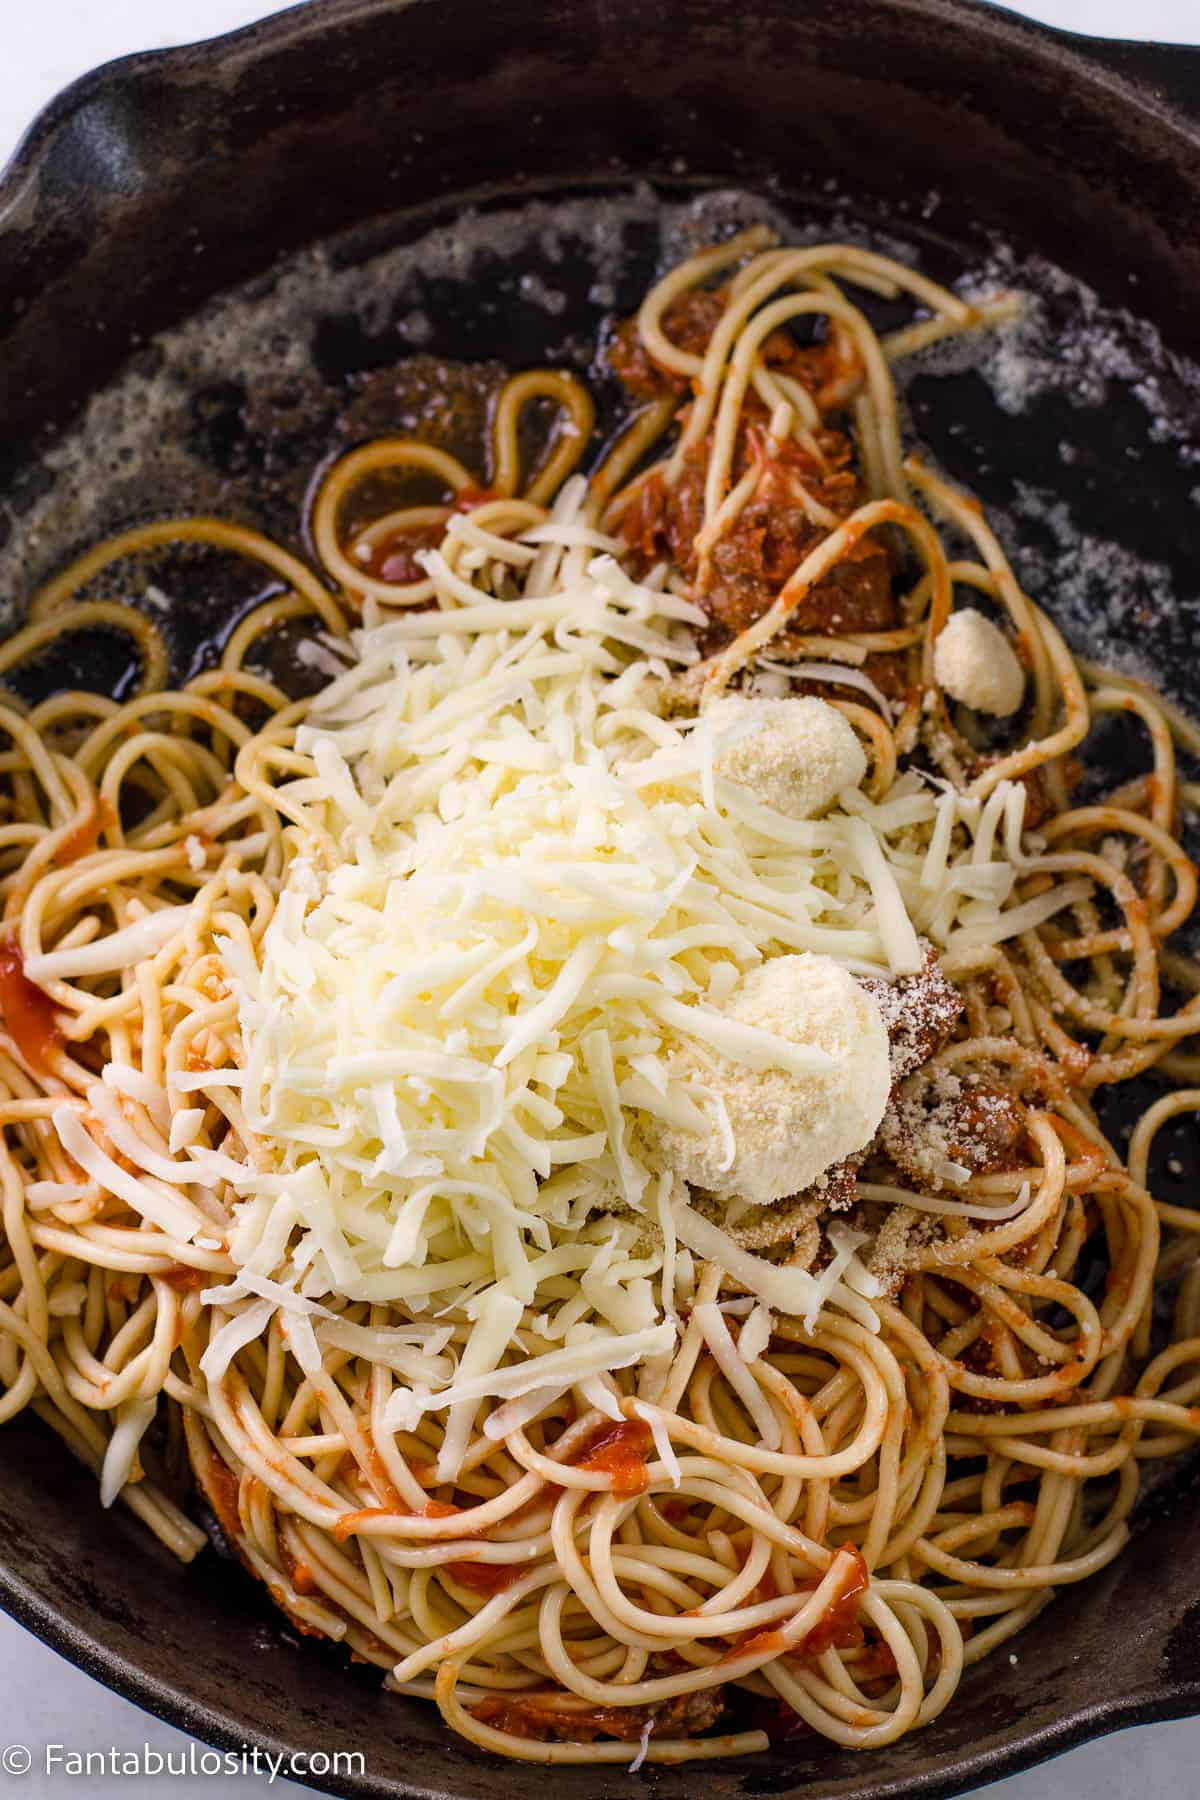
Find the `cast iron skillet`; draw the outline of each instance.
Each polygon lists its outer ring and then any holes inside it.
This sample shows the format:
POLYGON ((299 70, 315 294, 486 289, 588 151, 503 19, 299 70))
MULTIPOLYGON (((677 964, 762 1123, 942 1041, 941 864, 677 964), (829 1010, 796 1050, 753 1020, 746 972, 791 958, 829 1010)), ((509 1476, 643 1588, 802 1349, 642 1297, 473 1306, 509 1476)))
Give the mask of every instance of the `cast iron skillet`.
MULTIPOLYGON (((315 302, 295 382, 281 393, 234 337, 223 344, 224 376, 197 376, 146 341, 314 240, 337 235, 333 261, 355 262, 439 219, 449 231, 461 202, 627 184, 632 176, 774 189, 801 218, 828 205, 828 182, 855 196, 866 225, 901 229, 946 273, 997 231, 1025 252, 1045 255, 1155 324, 1178 351, 1200 353, 1200 51, 1083 43, 958 0, 506 0, 329 0, 208 45, 127 59, 87 77, 53 103, 25 140, 0 191, 0 559, 13 592, 32 583, 99 527, 205 496, 251 512, 335 435, 353 433, 350 370, 394 364, 413 332, 386 312, 371 327, 315 302), (45 462, 46 448, 71 439, 82 404, 115 379, 132 354, 138 379, 176 384, 183 462, 160 464, 126 405, 120 454, 82 479, 79 458, 45 462), (183 468, 196 490, 167 492, 183 468)), ((530 1771, 479 1755, 444 1732, 432 1708, 379 1695, 379 1675, 287 1632, 239 1572, 209 1552, 183 1572, 121 1510, 101 1516, 94 1487, 32 1418, 5 1427, 0 1475, 0 1598, 17 1618, 79 1665, 142 1705, 218 1746, 364 1751, 367 1775, 324 1784, 346 1794, 505 1800, 526 1791, 530 1771)), ((1186 1470, 1154 1493, 1128 1552, 1098 1579, 1065 1592, 1028 1633, 971 1677, 937 1725, 865 1759, 805 1739, 768 1757, 694 1772, 649 1768, 638 1778, 666 1800, 684 1800, 700 1779, 712 1800, 804 1790, 814 1800, 956 1793, 1118 1726, 1200 1710, 1200 1537, 1186 1470)), ((1047 455, 1042 437, 1073 422, 988 421, 968 381, 954 406, 975 423, 966 449, 911 395, 918 423, 947 463, 991 501, 1030 465, 1136 553, 1171 564, 1177 586, 1200 590, 1200 536, 1190 474, 1172 445, 1136 438, 1125 406, 1077 416, 1070 464, 1047 455)), ((530 362, 548 353, 578 358, 604 306, 561 250, 537 277, 564 290, 565 314, 521 303, 496 262, 489 312, 444 290, 432 348, 530 362)), ((1142 646, 1177 692, 1188 688, 1194 609, 1157 617, 1114 619, 1116 640, 1142 646)), ((204 653, 238 596, 196 597, 181 574, 172 638, 183 667, 204 653)), ((601 1800, 626 1782, 619 1772, 562 1769, 552 1779, 567 1800, 601 1800)), ((632 228, 626 305, 649 273, 647 246, 632 228)))

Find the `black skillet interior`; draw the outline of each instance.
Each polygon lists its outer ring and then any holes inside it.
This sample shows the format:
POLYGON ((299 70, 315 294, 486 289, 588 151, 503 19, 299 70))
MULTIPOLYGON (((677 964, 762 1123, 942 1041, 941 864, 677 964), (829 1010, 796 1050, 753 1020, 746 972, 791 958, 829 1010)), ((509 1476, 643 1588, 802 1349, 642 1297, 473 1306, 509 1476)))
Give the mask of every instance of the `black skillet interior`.
MULTIPOLYGON (((711 0, 519 0, 488 10, 464 0, 330 0, 213 46, 131 60, 91 77, 50 109, 0 190, 0 361, 6 429, 0 447, 0 591, 14 616, 34 583, 101 533, 152 513, 223 509, 298 544, 305 482, 330 447, 403 424, 418 395, 412 355, 588 366, 605 319, 632 304, 666 253, 766 210, 809 237, 839 232, 920 259, 935 276, 1029 284, 1039 297, 1035 325, 970 367, 936 358, 906 386, 915 436, 997 511, 1024 575, 1080 646, 1194 693, 1200 601, 1200 379, 1187 357, 1200 359, 1200 132, 1165 104, 1200 106, 1200 53, 1092 49, 955 0, 759 0, 734 10, 711 0)), ((511 1800, 529 1776, 450 1739, 428 1707, 379 1695, 377 1674, 293 1637, 241 1575, 211 1552, 182 1572, 119 1510, 103 1518, 92 1485, 33 1419, 6 1427, 0 1482, 0 1594, 9 1610, 97 1676, 216 1744, 363 1751, 366 1777, 327 1781, 342 1792, 511 1800)), ((968 1678, 950 1711, 926 1732, 861 1759, 806 1740, 768 1758, 704 1771, 713 1800, 804 1790, 816 1799, 953 1793, 1112 1726, 1200 1707, 1200 1557, 1187 1471, 1155 1488, 1128 1553, 1090 1584, 1067 1590, 1022 1638, 968 1678)), ((186 557, 148 571, 181 674, 204 660, 255 589, 245 573, 186 557)), ((1180 1130, 1164 1149, 1164 1196, 1183 1199, 1195 1182, 1193 1135, 1180 1130)), ((602 1800, 625 1775, 563 1768, 554 1779, 573 1800, 602 1800)), ((120 645, 97 640, 85 657, 91 682, 117 692, 126 674, 120 645)), ((666 1800, 684 1800, 696 1776, 652 1767, 637 1778, 666 1800)), ((30 691, 80 673, 50 660, 21 679, 30 691)))

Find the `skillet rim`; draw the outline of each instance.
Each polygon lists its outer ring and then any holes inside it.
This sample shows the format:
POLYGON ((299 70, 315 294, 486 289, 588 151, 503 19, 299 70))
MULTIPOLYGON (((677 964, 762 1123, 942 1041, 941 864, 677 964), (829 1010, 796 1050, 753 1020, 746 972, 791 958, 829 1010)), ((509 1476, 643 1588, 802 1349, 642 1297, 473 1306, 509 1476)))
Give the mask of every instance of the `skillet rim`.
MULTIPOLYGON (((222 59, 234 51, 279 47, 324 30, 343 19, 364 18, 423 0, 290 0, 289 4, 242 28, 168 47, 128 53, 96 65, 55 93, 35 114, 0 167, 0 232, 5 226, 27 176, 35 172, 57 130, 86 105, 145 71, 183 70, 192 62, 222 59)), ((1193 45, 1093 36, 1047 25, 1011 9, 1000 0, 892 0, 892 4, 927 18, 974 19, 1018 44, 1022 37, 1052 47, 1062 61, 1093 82, 1120 87, 1129 101, 1168 117, 1173 125, 1200 145, 1200 40, 1193 45)))
MULTIPOLYGON (((37 215, 36 180, 59 134, 86 108, 115 96, 145 73, 185 75, 196 68, 244 61, 320 37, 344 21, 362 20, 433 0, 297 0, 240 29, 174 46, 117 57, 83 74, 52 97, 24 130, 0 172, 0 257, 6 230, 29 195, 37 215)), ((986 0, 888 0, 893 9, 934 24, 940 19, 979 25, 1017 54, 1035 43, 1058 63, 1066 79, 1089 84, 1148 114, 1200 148, 1200 47, 1095 37, 1054 28, 986 0)), ((298 1747, 264 1726, 249 1727, 235 1716, 142 1669, 105 1643, 102 1626, 92 1633, 75 1626, 28 1584, 0 1547, 0 1608, 77 1668, 154 1716, 220 1750, 244 1751, 252 1744, 286 1764, 298 1747)), ((1200 1715, 1200 1666, 1195 1674, 1068 1708, 1060 1717, 1032 1731, 1020 1729, 1004 1743, 969 1751, 924 1772, 885 1780, 872 1790, 872 1800, 943 1800, 1020 1771, 1119 1729, 1200 1715)), ((313 1790, 366 1800, 405 1791, 390 1777, 380 1781, 364 1775, 301 1778, 313 1790)))

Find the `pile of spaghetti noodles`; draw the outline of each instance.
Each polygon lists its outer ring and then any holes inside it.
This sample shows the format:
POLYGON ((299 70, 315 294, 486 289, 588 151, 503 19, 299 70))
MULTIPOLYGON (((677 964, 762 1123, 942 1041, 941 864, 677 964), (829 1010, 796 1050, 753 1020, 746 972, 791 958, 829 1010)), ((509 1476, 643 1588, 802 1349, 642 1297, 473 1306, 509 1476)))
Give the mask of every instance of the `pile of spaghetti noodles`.
MULTIPOLYGON (((123 703, 83 691, 0 705, 2 781, 0 1418, 31 1408, 185 1562, 205 1546, 187 1472, 234 1550, 299 1628, 349 1647, 482 1748, 536 1761, 674 1761, 751 1752, 798 1728, 868 1750, 936 1717, 964 1672, 1122 1550, 1144 1463, 1180 1452, 1200 1431, 1200 1214, 1155 1200, 1148 1181, 1156 1133, 1200 1104, 1198 976, 1170 943, 1194 905, 1196 877, 1176 835, 1197 794, 1175 763, 1200 752, 1197 730, 1132 679, 1080 663, 1019 583, 977 505, 903 450, 891 365, 942 337, 987 328, 1012 302, 975 308, 901 264, 844 244, 784 249, 756 230, 694 257, 665 276, 609 347, 633 415, 585 479, 593 405, 578 381, 546 370, 513 377, 497 395, 486 471, 417 440, 376 440, 336 461, 314 500, 314 567, 246 527, 207 517, 154 522, 101 545, 50 583, 0 655, 2 673, 85 629, 126 632, 141 662, 139 690, 123 703), (439 1189, 347 1000, 335 1054, 385 1090, 369 1158, 320 1110, 321 1080, 257 1043, 268 973, 311 980, 286 954, 345 864, 370 874, 369 805, 457 818, 470 750, 450 734, 368 779, 354 757, 413 730, 412 694, 443 724, 457 687, 509 675, 530 737, 506 726, 487 751, 495 809, 537 760, 544 681, 571 655, 604 694, 603 731, 643 734, 645 755, 671 758, 719 695, 820 694, 855 728, 870 764, 854 813, 890 837, 870 880, 827 890, 848 913, 933 859, 960 901, 915 920, 938 979, 888 1011, 895 1087, 878 1141, 793 1205, 640 1207, 619 1154, 608 1212, 585 1211, 572 1172, 511 1173, 525 1251, 439 1189), (97 576, 182 542, 259 562, 275 588, 231 633, 218 664, 173 690, 163 641, 143 609, 94 595, 97 576), (935 641, 966 600, 999 621, 1028 678, 1024 710, 991 735, 938 687, 935 641), (1115 713, 1145 733, 1147 767, 1101 800, 1072 804, 1094 725, 1115 713), (309 621, 307 660, 330 684, 315 701, 290 699, 264 668, 264 643, 309 621), (1168 1078, 1122 1150, 1100 1128, 1097 1091, 1153 1070, 1168 1078), (570 1359, 618 1290, 630 1317, 602 1374, 570 1359), (517 427, 531 402, 561 415, 542 465, 523 480, 517 427), (371 515, 362 498, 382 476, 437 485, 438 499, 371 515), (910 299, 916 322, 880 338, 858 304, 864 294, 910 299), (499 1351, 481 1360, 478 1324, 508 1308, 499 1351), (538 1357, 561 1378, 529 1392, 519 1369, 538 1357), (807 1280, 813 1307, 779 1304, 791 1276, 807 1280), (303 1198, 338 1175, 342 1212, 303 1198), (606 1257, 607 1298, 580 1271, 606 1257), (505 1255, 521 1274, 493 1300, 505 1255), (920 1136, 941 1118, 940 1161, 920 1136)), ((555 1038, 526 1103, 553 1138, 569 1105, 533 1091, 565 1058, 555 1038)), ((556 1160, 586 1169, 585 1139, 624 1128, 579 1102, 585 1130, 556 1160)), ((784 892, 788 871, 776 845, 754 865, 784 892)), ((411 880, 437 842, 416 833, 411 880)), ((365 888, 335 892, 351 923, 365 888)), ((857 933, 855 973, 880 961, 857 933)))

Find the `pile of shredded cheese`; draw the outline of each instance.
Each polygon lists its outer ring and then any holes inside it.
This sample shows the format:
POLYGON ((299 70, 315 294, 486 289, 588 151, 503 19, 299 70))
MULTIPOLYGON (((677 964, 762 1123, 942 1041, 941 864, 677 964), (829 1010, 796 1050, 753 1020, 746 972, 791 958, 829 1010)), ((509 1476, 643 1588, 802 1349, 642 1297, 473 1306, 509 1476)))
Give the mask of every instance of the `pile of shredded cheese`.
MULTIPOLYGON (((828 1264, 818 1272, 750 1255, 652 1148, 665 1137, 724 1128, 737 1155, 723 1081, 792 1078, 802 1131, 805 1084, 827 1077, 834 1061, 813 1034, 746 1022, 730 1002, 745 979, 775 958, 831 958, 836 972, 892 977, 923 966, 922 934, 950 952, 998 941, 1072 899, 1071 884, 1025 905, 1009 905, 1021 853, 1023 790, 1003 785, 981 806, 910 774, 875 802, 859 786, 866 764, 827 733, 827 765, 850 778, 823 817, 778 810, 747 782, 745 702, 738 708, 733 752, 716 716, 670 717, 671 677, 694 660, 699 611, 667 590, 664 570, 631 582, 609 542, 580 521, 582 484, 568 484, 550 522, 511 542, 454 518, 455 558, 427 554, 440 609, 380 619, 369 614, 295 743, 308 769, 279 791, 294 855, 259 957, 233 938, 216 940, 241 1012, 243 1066, 187 1075, 187 1089, 236 1094, 257 1153, 248 1164, 172 1137, 178 1184, 221 1181, 234 1198, 236 1280, 205 1297, 226 1312, 204 1360, 214 1378, 279 1307, 302 1366, 358 1330, 401 1377, 386 1423, 408 1430, 431 1409, 448 1413, 438 1478, 454 1474, 482 1401, 502 1402, 488 1429, 506 1429, 576 1383, 605 1406, 603 1372, 660 1362, 675 1343, 677 1309, 693 1298, 696 1258, 712 1261, 763 1306, 810 1320, 830 1304, 877 1328, 859 1236, 834 1220, 827 1228, 828 1264), (414 1329, 369 1333, 335 1318, 343 1301, 385 1302, 414 1329), (456 1362, 439 1321, 452 1311, 472 1327, 456 1362)), ((817 783, 806 806, 834 801, 817 783)))

